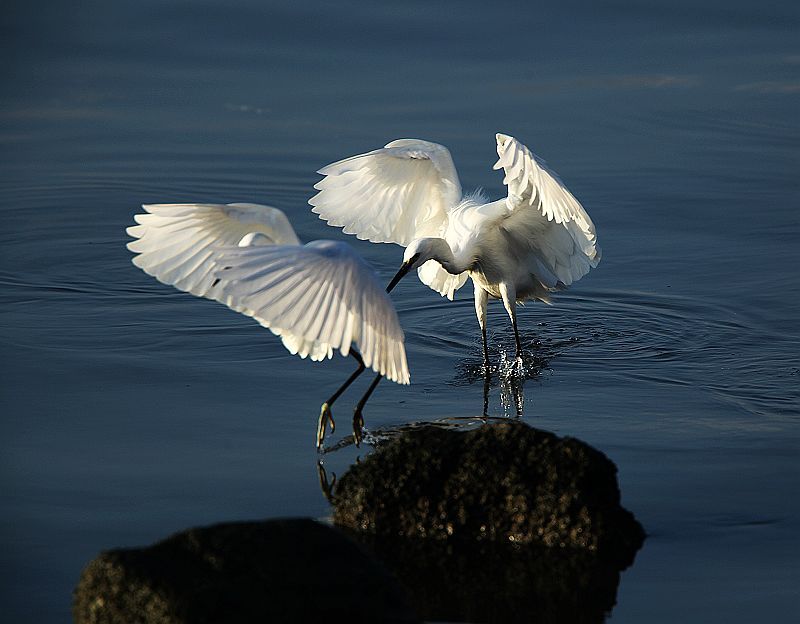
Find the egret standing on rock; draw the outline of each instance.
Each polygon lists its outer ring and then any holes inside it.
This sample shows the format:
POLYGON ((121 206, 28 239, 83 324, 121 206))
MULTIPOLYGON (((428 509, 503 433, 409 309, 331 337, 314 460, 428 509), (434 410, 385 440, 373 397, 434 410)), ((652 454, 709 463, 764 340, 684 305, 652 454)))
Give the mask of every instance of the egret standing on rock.
POLYGON ((516 303, 531 299, 549 303, 549 293, 567 287, 597 265, 601 256, 593 223, 583 207, 551 170, 514 137, 496 134, 498 159, 494 169, 504 168, 508 197, 490 202, 479 192, 462 196, 461 185, 449 151, 442 145, 417 139, 401 139, 390 142, 385 147, 330 164, 317 172, 325 177, 314 186, 319 191, 309 202, 317 214, 331 225, 345 228, 344 232, 370 241, 395 243, 406 247, 402 266, 390 284, 389 290, 412 269, 417 269, 421 281, 450 300, 470 276, 474 286, 475 309, 482 332, 484 363, 488 372, 486 316, 488 298, 501 299, 514 327, 517 359, 521 358, 521 345, 517 328, 516 303))
MULTIPOLYGON (((127 244, 136 255, 132 263, 159 281, 195 295, 215 300, 251 317, 280 337, 290 353, 317 361, 331 357, 336 350, 357 360, 359 368, 322 406, 317 431, 317 448, 321 446, 327 424, 335 428, 330 407, 366 367, 400 384, 409 384, 409 374, 404 346, 404 336, 394 307, 370 266, 347 244, 321 240, 302 245, 283 211, 268 206, 242 204, 176 204, 144 205, 145 213, 134 216, 138 224, 127 229, 128 234, 137 239, 127 244)), ((376 381, 358 403, 353 419, 355 440, 360 441, 364 405, 375 387, 376 381)))

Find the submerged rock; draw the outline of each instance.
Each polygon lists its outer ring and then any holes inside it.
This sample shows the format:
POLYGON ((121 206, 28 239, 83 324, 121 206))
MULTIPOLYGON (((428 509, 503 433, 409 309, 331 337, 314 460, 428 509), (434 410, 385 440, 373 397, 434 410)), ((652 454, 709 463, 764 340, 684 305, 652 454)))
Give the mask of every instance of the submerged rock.
POLYGON ((644 531, 632 514, 621 507, 615 466, 604 454, 577 440, 534 429, 520 422, 504 422, 462 432, 431 425, 418 427, 380 444, 375 452, 346 472, 333 494, 334 521, 368 546, 397 576, 413 596, 414 605, 425 620, 512 623, 603 622, 615 603, 621 569, 630 565, 644 538, 644 531))
POLYGON ((101 554, 85 567, 74 594, 73 615, 76 624, 134 622, 153 624, 331 621, 366 622, 418 622, 405 596, 390 573, 338 530, 307 519, 223 524, 185 531, 147 548, 113 550, 101 554))
POLYGON ((626 568, 644 540, 644 531, 631 513, 621 507, 615 466, 603 453, 574 438, 563 438, 515 421, 488 425, 467 431, 453 431, 432 425, 419 427, 391 439, 342 476, 335 493, 334 524, 359 532, 381 536, 419 538, 457 542, 486 540, 588 551, 626 568))

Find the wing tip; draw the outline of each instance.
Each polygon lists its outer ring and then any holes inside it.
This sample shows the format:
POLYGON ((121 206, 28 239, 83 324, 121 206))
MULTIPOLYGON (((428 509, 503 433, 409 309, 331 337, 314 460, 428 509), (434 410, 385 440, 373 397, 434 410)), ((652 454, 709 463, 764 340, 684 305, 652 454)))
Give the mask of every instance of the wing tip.
POLYGON ((503 148, 507 142, 514 140, 512 136, 502 133, 497 132, 496 135, 496 142, 503 148))

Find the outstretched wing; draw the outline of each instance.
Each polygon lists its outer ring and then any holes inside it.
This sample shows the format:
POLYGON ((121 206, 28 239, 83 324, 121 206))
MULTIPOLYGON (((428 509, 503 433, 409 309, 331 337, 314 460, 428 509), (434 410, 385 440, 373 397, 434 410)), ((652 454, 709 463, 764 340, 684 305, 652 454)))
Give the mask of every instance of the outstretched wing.
POLYGON ((502 226, 520 247, 530 247, 530 261, 536 273, 547 287, 555 288, 560 284, 569 285, 580 278, 599 263, 601 256, 594 225, 589 215, 556 175, 523 144, 508 135, 496 134, 498 159, 493 169, 503 168, 505 173, 504 183, 509 188, 506 203, 509 213, 503 218, 502 226))
POLYGON ((330 225, 344 228, 344 232, 372 242, 392 242, 406 247, 415 238, 441 235, 447 223, 447 212, 461 199, 461 186, 449 151, 443 145, 416 139, 400 139, 388 143, 384 148, 342 160, 320 169, 318 173, 326 176, 314 186, 319 192, 309 200, 315 212, 330 225))
POLYGON ((388 379, 404 384, 410 383, 404 344, 404 337, 394 306, 369 265, 346 244, 332 241, 315 241, 303 246, 279 246, 275 245, 226 248, 221 255, 216 277, 220 279, 221 301, 233 309, 254 318, 262 325, 283 338, 285 346, 293 353, 317 360, 332 356, 334 349, 347 356, 353 342, 357 345, 365 364, 388 379))
POLYGON ((220 250, 224 247, 237 245, 244 235, 254 232, 264 235, 266 241, 276 244, 299 244, 299 240, 284 213, 278 209, 263 205, 243 203, 225 204, 160 204, 143 206, 147 213, 134 215, 137 225, 127 228, 127 233, 138 240, 128 243, 127 248, 137 254, 133 260, 134 264, 161 282, 198 296, 218 299, 219 288, 214 284, 216 264, 220 250))

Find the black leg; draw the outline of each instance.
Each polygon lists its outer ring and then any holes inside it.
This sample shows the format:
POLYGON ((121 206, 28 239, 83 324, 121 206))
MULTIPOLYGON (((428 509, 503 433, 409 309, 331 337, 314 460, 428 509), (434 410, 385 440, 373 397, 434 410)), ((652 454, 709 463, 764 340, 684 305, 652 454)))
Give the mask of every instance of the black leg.
POLYGON ((354 350, 350 350, 349 354, 358 362, 358 368, 354 372, 344 383, 326 402, 330 407, 338 398, 363 372, 366 368, 362 358, 358 352, 354 350))
POLYGON ((490 367, 488 350, 487 337, 487 333, 485 325, 481 327, 482 335, 483 350, 484 362, 484 366, 486 375, 490 374, 489 373, 489 367, 490 367))
POLYGON ((516 346, 516 355, 517 359, 522 359, 522 351, 520 339, 518 331, 516 316, 514 316, 513 321, 513 327, 515 336, 516 346))
POLYGON ((482 324, 481 328, 483 348, 484 366, 483 406, 483 416, 488 417, 489 396, 491 377, 488 349, 487 332, 484 324, 482 324))
POLYGON ((354 372, 327 401, 322 404, 318 422, 317 435, 317 449, 320 448, 324 440, 326 424, 330 423, 331 433, 335 432, 335 423, 333 419, 331 408, 333 404, 339 397, 365 370, 365 366, 362 358, 356 350, 351 349, 349 353, 358 363, 358 368, 354 372))
POLYGON ((487 370, 484 378, 483 395, 483 416, 488 417, 489 398, 490 388, 490 376, 487 368, 487 370))
POLYGON ((357 446, 359 446, 362 438, 362 429, 364 425, 364 421, 362 413, 364 407, 371 395, 382 378, 382 375, 378 374, 374 379, 365 393, 356 406, 353 418, 353 428, 354 440, 357 446))

